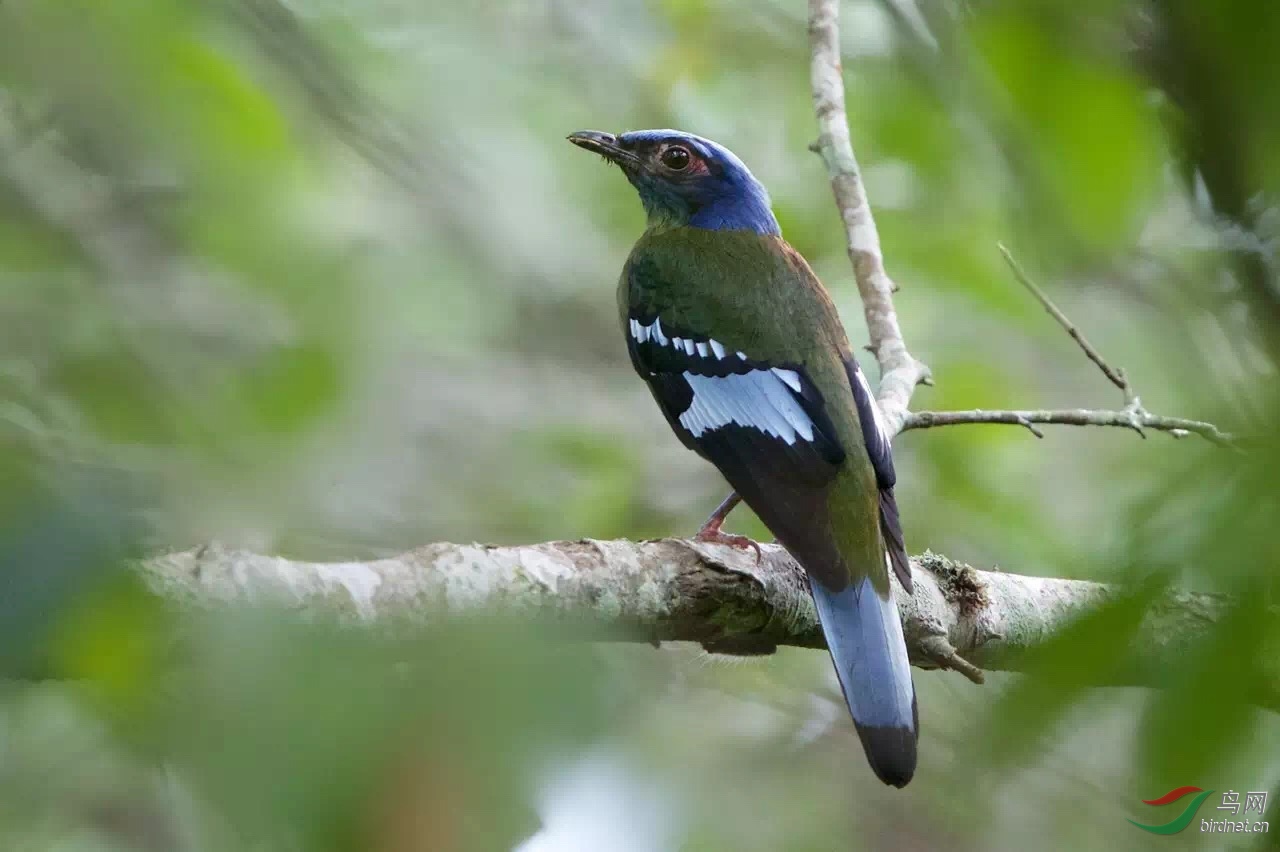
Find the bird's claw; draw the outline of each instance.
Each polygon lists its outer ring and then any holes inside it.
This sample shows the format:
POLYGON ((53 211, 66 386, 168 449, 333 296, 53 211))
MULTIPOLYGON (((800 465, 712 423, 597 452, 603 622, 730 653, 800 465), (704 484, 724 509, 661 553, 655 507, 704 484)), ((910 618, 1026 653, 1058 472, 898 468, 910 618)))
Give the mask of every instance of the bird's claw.
POLYGON ((723 532, 718 528, 713 528, 709 525, 698 532, 694 539, 700 542, 720 544, 744 550, 749 548, 755 551, 757 566, 762 560, 762 551, 758 543, 746 536, 731 534, 723 532))

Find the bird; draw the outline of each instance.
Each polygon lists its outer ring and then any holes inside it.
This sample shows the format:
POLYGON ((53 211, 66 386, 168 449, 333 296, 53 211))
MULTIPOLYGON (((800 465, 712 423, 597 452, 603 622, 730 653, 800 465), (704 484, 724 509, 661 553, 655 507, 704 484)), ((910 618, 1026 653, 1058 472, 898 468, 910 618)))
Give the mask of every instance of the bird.
MULTIPOLYGON (((736 155, 716 142, 679 130, 661 129, 624 132, 577 131, 567 140, 619 167, 638 194, 648 222, 626 261, 618 283, 618 307, 630 361, 683 445, 713 464, 806 573, 821 627, 849 710, 871 769, 884 783, 901 788, 911 780, 917 766, 918 710, 902 626, 888 572, 893 571, 908 594, 913 587, 894 490, 896 481, 889 436, 871 388, 857 362, 832 299, 804 258, 784 240, 766 189, 736 155)), ((733 495, 699 532, 701 538, 742 547, 746 540, 719 530, 733 495)))

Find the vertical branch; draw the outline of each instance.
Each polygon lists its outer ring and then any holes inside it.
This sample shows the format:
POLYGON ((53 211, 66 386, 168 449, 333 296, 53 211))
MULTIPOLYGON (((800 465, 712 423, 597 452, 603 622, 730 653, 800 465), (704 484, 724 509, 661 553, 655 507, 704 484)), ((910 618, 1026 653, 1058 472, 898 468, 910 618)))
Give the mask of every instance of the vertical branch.
POLYGON ((811 86, 820 137, 810 148, 823 157, 845 231, 848 251, 864 311, 870 339, 870 349, 875 355, 881 372, 878 399, 889 433, 897 434, 903 427, 915 385, 930 382, 929 368, 911 356, 905 344, 892 299, 896 287, 886 272, 879 236, 851 144, 846 113, 838 27, 838 0, 809 0, 809 34, 811 49, 811 86))

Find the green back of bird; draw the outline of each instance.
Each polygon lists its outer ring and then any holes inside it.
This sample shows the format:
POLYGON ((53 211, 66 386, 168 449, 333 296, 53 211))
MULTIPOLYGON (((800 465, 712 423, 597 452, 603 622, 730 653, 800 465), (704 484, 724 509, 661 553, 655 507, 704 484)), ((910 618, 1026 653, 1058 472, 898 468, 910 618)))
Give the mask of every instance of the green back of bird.
POLYGON ((873 469, 865 446, 844 360, 853 357, 834 302, 803 258, 782 239, 741 231, 714 231, 684 227, 646 231, 633 249, 619 283, 618 302, 624 332, 632 315, 658 315, 666 322, 714 337, 727 347, 776 366, 800 366, 822 394, 846 457, 827 485, 825 531, 834 541, 852 580, 869 574, 879 591, 887 589, 888 579, 878 515, 878 492, 873 469))

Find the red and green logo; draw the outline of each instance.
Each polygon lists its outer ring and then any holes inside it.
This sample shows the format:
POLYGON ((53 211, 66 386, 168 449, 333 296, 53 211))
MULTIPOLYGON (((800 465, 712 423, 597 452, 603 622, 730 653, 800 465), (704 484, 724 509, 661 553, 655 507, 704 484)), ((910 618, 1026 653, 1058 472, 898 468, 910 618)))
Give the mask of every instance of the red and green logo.
POLYGON ((1155 834, 1168 835, 1182 831, 1191 823, 1204 800, 1215 791, 1192 786, 1183 786, 1174 789, 1159 798, 1148 800, 1142 800, 1144 804, 1155 806, 1165 806, 1177 801, 1192 793, 1197 794, 1186 806, 1180 815, 1167 823, 1152 825, 1144 824, 1130 819, 1129 822, 1141 829, 1155 834))

